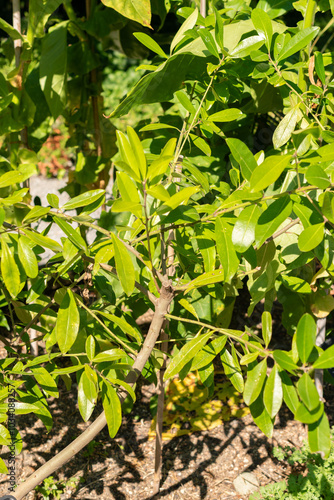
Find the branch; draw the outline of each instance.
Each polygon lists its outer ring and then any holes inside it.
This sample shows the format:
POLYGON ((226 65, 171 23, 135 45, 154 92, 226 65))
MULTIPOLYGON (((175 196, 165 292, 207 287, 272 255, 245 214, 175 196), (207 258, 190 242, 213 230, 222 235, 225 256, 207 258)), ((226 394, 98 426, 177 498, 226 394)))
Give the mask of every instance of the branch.
MULTIPOLYGON (((15 496, 16 500, 20 500, 23 498, 48 476, 61 467, 68 461, 74 457, 79 451, 92 441, 97 434, 104 428, 107 422, 104 411, 96 420, 77 438, 59 453, 28 477, 28 479, 15 490, 15 496)), ((125 380, 129 384, 133 386, 137 380, 150 356, 157 340, 165 318, 168 308, 174 297, 174 292, 171 281, 163 281, 161 289, 160 296, 157 302, 153 319, 142 348, 125 380)), ((121 404, 123 403, 127 395, 127 391, 122 387, 118 392, 121 404)))

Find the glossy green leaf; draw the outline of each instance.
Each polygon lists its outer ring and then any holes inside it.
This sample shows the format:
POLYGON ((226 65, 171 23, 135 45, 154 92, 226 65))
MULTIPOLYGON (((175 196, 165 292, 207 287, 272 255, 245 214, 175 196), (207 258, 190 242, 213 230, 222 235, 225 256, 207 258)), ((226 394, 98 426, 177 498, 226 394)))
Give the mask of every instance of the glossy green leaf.
MULTIPOLYGON (((242 111, 236 108, 230 108, 212 114, 208 116, 207 120, 214 122, 227 122, 234 121, 243 116, 245 116, 242 112, 242 111)), ((226 139, 226 141, 230 148, 232 153, 233 154, 232 150, 229 143, 234 142, 239 140, 237 139, 226 139)), ((238 157, 240 160, 240 151, 238 151, 238 157)), ((242 142, 243 146, 244 146, 248 149, 247 146, 246 147, 242 142)), ((245 157, 241 160, 245 161, 245 157)))
POLYGON ((237 252, 243 253, 251 246, 255 239, 255 231, 256 225, 260 215, 260 211, 257 205, 252 205, 243 209, 243 210, 238 217, 235 225, 232 232, 232 240, 234 247, 237 252))
POLYGON ((29 278, 36 278, 38 274, 38 264, 36 256, 31 247, 29 239, 25 236, 21 235, 18 241, 18 253, 19 259, 23 267, 26 274, 29 278))
POLYGON ((206 343, 212 334, 211 330, 209 333, 199 335, 194 338, 186 343, 181 349, 171 360, 167 368, 164 376, 164 380, 167 380, 180 372, 185 365, 194 358, 197 353, 206 343))
POLYGON ((314 53, 315 59, 315 69, 317 74, 323 85, 327 84, 326 83, 326 77, 324 64, 323 60, 323 56, 321 52, 316 52, 314 53))
POLYGON ((265 343, 265 345, 267 348, 269 344, 272 336, 272 320, 271 313, 268 311, 264 311, 262 314, 262 336, 265 343))
POLYGON ((194 358, 192 363, 191 370, 196 370, 206 366, 211 363, 217 355, 221 352, 225 345, 227 340, 227 336, 221 335, 208 344, 199 351, 194 358))
POLYGON ((185 309, 193 315, 198 320, 199 318, 197 314, 196 310, 193 305, 186 300, 186 299, 183 298, 179 300, 179 304, 185 309))
POLYGON ((299 108, 299 104, 292 108, 281 121, 275 130, 273 136, 273 144, 276 150, 282 146, 287 143, 295 129, 298 120, 299 108))
POLYGON ((334 345, 332 345, 321 354, 317 360, 313 363, 313 367, 316 369, 323 369, 334 368, 334 345))
POLYGON ((58 398, 59 394, 56 382, 52 376, 44 367, 38 366, 31 369, 37 382, 40 386, 44 393, 49 396, 58 398))
POLYGON ((243 356, 242 357, 240 360, 240 365, 247 365, 251 363, 257 359, 259 355, 259 352, 251 352, 253 353, 248 353, 243 356))
POLYGON ((319 403, 319 396, 316 388, 314 383, 308 374, 309 373, 304 373, 297 383, 297 389, 302 401, 308 409, 311 411, 318 407, 319 403))
MULTIPOLYGON (((122 159, 125 165, 128 165, 130 169, 130 173, 125 169, 124 169, 131 177, 131 172, 132 170, 138 179, 142 179, 141 173, 137 159, 135 154, 130 144, 129 138, 121 131, 116 131, 118 148, 122 159)), ((117 165, 121 164, 117 161, 117 165)))
POLYGON ((197 7, 193 12, 185 21, 181 26, 171 42, 170 51, 171 54, 177 45, 184 37, 185 32, 191 29, 195 26, 198 16, 198 12, 197 7))
POLYGON ((305 228, 299 236, 298 241, 298 245, 299 249, 303 252, 308 252, 312 250, 318 246, 322 241, 324 237, 324 223, 319 223, 305 228))
POLYGON ((90 401, 87 397, 84 391, 84 384, 87 378, 85 371, 83 371, 80 378, 78 386, 78 405, 80 413, 84 421, 87 422, 89 419, 94 409, 95 405, 95 404, 90 401))
POLYGON ((220 282, 224 280, 224 273, 223 269, 217 269, 217 270, 206 273, 203 274, 198 277, 190 282, 187 287, 184 293, 188 293, 190 290, 211 284, 220 282))
POLYGON ((243 142, 238 139, 232 138, 227 138, 226 142, 230 150, 233 157, 240 166, 242 174, 245 180, 250 180, 253 172, 257 167, 257 163, 253 155, 247 146, 243 142))
POLYGON ((148 179, 154 183, 154 180, 157 179, 164 174, 165 174, 173 158, 173 156, 169 155, 167 156, 161 156, 156 160, 154 160, 151 164, 148 169, 148 179))
POLYGON ((317 328, 316 323, 313 317, 309 314, 305 313, 301 318, 298 323, 296 333, 296 343, 299 357, 303 364, 307 363, 307 362, 315 344, 316 337, 317 333, 317 328))
POLYGON ((209 145, 203 138, 198 136, 195 134, 190 133, 189 136, 192 140, 195 146, 199 149, 206 155, 210 157, 212 155, 210 146, 209 145))
POLYGON ((219 59, 219 54, 217 48, 216 43, 212 35, 208 29, 204 28, 199 28, 198 33, 203 41, 205 45, 205 46, 210 53, 218 59, 219 59))
POLYGON ((165 53, 155 40, 153 40, 150 36, 145 33, 141 32, 136 32, 132 35, 151 51, 154 52, 164 58, 167 58, 167 55, 165 53))
MULTIPOLYGON (((136 163, 136 168, 135 170, 140 172, 142 178, 145 179, 147 172, 147 165, 146 158, 143 147, 138 136, 132 127, 128 126, 127 129, 127 133, 129 141, 136 163)), ((134 167, 131 165, 132 169, 134 167)))
POLYGON ((316 422, 309 425, 308 430, 308 440, 310 448, 313 453, 320 453, 323 459, 329 456, 331 444, 330 432, 330 428, 327 415, 324 412, 320 420, 316 422))
POLYGON ((130 296, 134 290, 135 282, 135 271, 133 263, 128 251, 120 240, 111 232, 111 237, 114 247, 115 257, 115 261, 117 274, 123 289, 126 295, 130 296))
POLYGON ((286 219, 290 216, 292 209, 293 204, 288 195, 283 197, 279 198, 269 205, 267 209, 261 214, 257 222, 255 230, 255 241, 257 248, 260 248, 265 241, 272 236, 275 232, 286 219))
POLYGON ((320 188, 321 189, 325 189, 330 186, 331 182, 328 176, 322 167, 319 165, 314 164, 310 166, 307 170, 305 174, 305 176, 310 185, 314 185, 320 188))
POLYGON ((233 50, 229 52, 229 56, 233 58, 241 58, 249 56, 252 52, 259 49, 263 45, 264 41, 263 36, 255 35, 244 39, 240 42, 238 44, 233 50))
POLYGON ((282 60, 287 58, 306 47, 313 39, 317 34, 319 30, 319 27, 309 27, 298 31, 296 35, 293 36, 283 47, 278 56, 278 61, 282 61, 282 60))
POLYGON ((3 238, 1 240, 1 275, 5 285, 8 291, 12 297, 16 297, 20 290, 20 274, 19 269, 15 261, 14 257, 13 248, 9 248, 7 244, 3 238))
POLYGON ((277 180, 284 170, 289 164, 291 159, 290 155, 284 155, 282 156, 271 156, 266 158, 263 163, 262 163, 256 167, 252 174, 250 181, 251 192, 257 192, 262 190, 266 188, 277 180))
POLYGON ((225 347, 220 356, 221 360, 224 370, 225 374, 229 379, 235 388, 238 392, 242 393, 244 389, 244 381, 237 355, 233 345, 231 348, 231 354, 225 347))
POLYGON ((194 106, 188 96, 184 90, 180 90, 174 93, 175 96, 182 106, 191 114, 195 114, 196 112, 194 106))
POLYGON ((163 214, 172 210, 188 202, 189 198, 200 190, 200 186, 190 186, 192 187, 187 187, 181 190, 169 198, 157 211, 158 214, 163 214))
POLYGON ((267 365, 266 359, 264 359, 260 362, 255 364, 253 368, 249 369, 247 373, 247 377, 243 394, 244 401, 248 406, 256 400, 261 392, 266 377, 267 365))
POLYGON ((78 232, 69 224, 64 220, 54 215, 53 219, 55 223, 56 223, 69 239, 73 245, 82 250, 86 252, 87 252, 87 246, 85 242, 78 232))
POLYGON ((57 342, 62 353, 67 353, 75 341, 79 332, 80 318, 79 313, 73 293, 70 289, 67 289, 66 293, 61 303, 57 317, 56 330, 56 334, 57 342))
POLYGON ((102 401, 108 426, 109 434, 111 438, 115 437, 122 422, 121 404, 118 396, 116 391, 109 383, 103 382, 102 389, 102 401))
POLYGON ((266 45, 269 52, 270 50, 271 43, 273 32, 272 22, 269 16, 264 10, 258 8, 252 9, 251 18, 255 28, 259 34, 264 36, 266 40, 266 45))
POLYGON ((36 232, 34 232, 28 229, 23 228, 22 230, 27 237, 37 245, 48 248, 57 253, 57 252, 61 252, 63 249, 61 245, 57 242, 48 237, 47 237, 36 232))
POLYGON ((85 345, 85 351, 90 362, 91 361, 92 361, 95 355, 96 348, 98 344, 97 343, 93 335, 89 335, 86 340, 85 345))
POLYGON ((142 336, 139 330, 135 328, 126 321, 123 317, 119 317, 109 313, 107 313, 103 311, 98 311, 99 314, 105 317, 114 323, 121 328, 122 331, 133 338, 140 344, 141 344, 142 340, 142 336))
POLYGON ((298 293, 310 293, 313 291, 312 290, 309 284, 304 280, 300 278, 293 276, 282 275, 281 278, 284 285, 291 290, 298 293))
POLYGON ((249 408, 254 421, 254 422, 265 435, 270 438, 272 436, 274 425, 274 418, 271 418, 265 407, 263 400, 263 392, 262 390, 257 399, 251 404, 249 408))
POLYGON ((297 420, 305 424, 310 424, 319 421, 324 411, 324 405, 325 404, 321 403, 315 409, 311 411, 302 403, 300 403, 297 408, 294 417, 297 420))
POLYGON ((59 115, 63 112, 66 102, 67 70, 67 33, 68 21, 64 21, 53 26, 42 39, 42 49, 40 59, 39 69, 40 85, 50 110, 54 119, 57 119, 59 115))
POLYGON ((223 268, 226 281, 230 281, 233 277, 238 269, 239 263, 239 259, 232 243, 232 229, 230 225, 223 220, 225 219, 217 216, 215 224, 215 234, 217 249, 221 264, 223 268))
POLYGON ((108 361, 108 362, 124 358, 126 355, 126 353, 120 349, 112 349, 104 351, 103 351, 98 354, 93 358, 93 362, 103 362, 108 361))
POLYGON ((274 350, 273 355, 274 359, 280 367, 286 370, 291 373, 295 373, 293 372, 298 369, 298 367, 294 362, 292 358, 288 352, 280 350, 274 350))
POLYGON ((282 381, 279 374, 278 369, 276 364, 275 364, 266 382, 264 390, 263 399, 265 407, 267 411, 271 418, 275 417, 281 407, 283 400, 283 396, 282 381))
POLYGON ((88 365, 85 365, 84 369, 83 380, 83 388, 85 395, 91 403, 95 404, 97 399, 97 395, 98 391, 97 390, 98 380, 96 372, 88 365))
POLYGON ((101 189, 97 189, 97 190, 86 191, 80 195, 73 198, 67 202, 62 206, 62 210, 70 210, 75 209, 80 207, 84 207, 92 203, 102 197, 105 193, 105 191, 101 189))
POLYGON ((117 172, 116 175, 117 182, 117 186, 120 192, 122 199, 127 202, 140 203, 140 198, 138 192, 137 187, 129 175, 124 172, 117 172))
POLYGON ((286 372, 282 370, 282 371, 279 372, 282 382, 283 396, 283 398, 286 404, 292 413, 295 414, 296 411, 299 404, 299 401, 296 389, 289 376, 286 372))
POLYGON ((101 0, 103 4, 115 10, 120 14, 125 17, 141 24, 145 26, 150 28, 151 16, 151 5, 149 0, 130 0, 132 1, 124 0, 101 0))

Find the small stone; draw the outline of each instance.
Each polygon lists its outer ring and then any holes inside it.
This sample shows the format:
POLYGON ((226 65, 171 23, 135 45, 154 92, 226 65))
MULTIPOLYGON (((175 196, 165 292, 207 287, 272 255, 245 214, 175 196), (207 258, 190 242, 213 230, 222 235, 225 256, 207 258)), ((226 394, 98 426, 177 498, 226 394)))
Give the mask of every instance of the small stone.
POLYGON ((249 494, 254 492, 258 489, 259 485, 259 482, 257 478, 253 473, 245 472, 239 475, 233 482, 235 489, 239 494, 244 495, 249 494))

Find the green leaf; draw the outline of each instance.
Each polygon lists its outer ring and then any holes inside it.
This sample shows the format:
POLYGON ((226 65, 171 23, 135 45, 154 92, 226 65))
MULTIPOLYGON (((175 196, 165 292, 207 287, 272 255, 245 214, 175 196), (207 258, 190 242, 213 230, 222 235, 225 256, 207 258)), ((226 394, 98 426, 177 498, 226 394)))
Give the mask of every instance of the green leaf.
POLYGON ((296 335, 296 343, 299 357, 303 364, 307 363, 307 362, 315 344, 317 332, 317 328, 316 323, 313 317, 309 314, 305 313, 301 318, 298 323, 295 335, 296 335))
POLYGON ((185 293, 187 293, 191 290, 197 288, 211 284, 220 282, 224 280, 224 274, 223 269, 217 269, 219 270, 212 271, 201 275, 195 279, 189 282, 187 287, 185 291, 185 293))
POLYGON ((185 32, 191 29, 195 26, 198 16, 198 12, 197 7, 192 13, 185 21, 181 26, 174 37, 171 43, 170 50, 171 55, 174 49, 177 45, 184 37, 185 32))
POLYGON ((264 311, 262 314, 262 336, 265 343, 265 345, 267 348, 269 344, 272 336, 272 320, 271 313, 268 311, 264 311))
POLYGON ((80 319, 79 313, 73 293, 70 289, 67 289, 66 293, 61 303, 58 314, 56 326, 56 334, 57 342, 62 353, 66 353, 71 347, 74 343, 77 337, 79 331, 80 319))
POLYGON ((298 367, 294 362, 288 352, 280 350, 274 350, 273 355, 274 359, 280 367, 289 372, 294 374, 294 371, 298 369, 298 367))
POLYGON ((160 215, 170 211, 186 203, 189 199, 189 198, 200 190, 200 186, 192 186, 183 189, 172 196, 156 211, 160 215))
POLYGON ((324 411, 324 404, 320 403, 314 410, 310 411, 307 408, 303 403, 300 403, 297 408, 294 416, 295 420, 297 420, 305 424, 310 424, 319 421, 324 411))
POLYGON ((169 155, 167 156, 161 156, 157 159, 152 162, 148 169, 148 178, 152 183, 166 172, 169 166, 169 165, 173 158, 174 157, 169 155))
POLYGON ((259 34, 264 36, 266 40, 266 44, 268 51, 270 51, 271 43, 273 32, 272 22, 270 18, 267 13, 263 10, 258 8, 252 9, 251 18, 255 28, 259 34))
POLYGON ((232 229, 229 224, 225 222, 223 218, 217 216, 215 224, 215 235, 218 253, 220 260, 222 266, 224 271, 224 275, 227 282, 231 280, 235 274, 238 268, 239 264, 239 259, 232 243, 232 229))
POLYGON ((292 413, 295 414, 296 411, 299 404, 299 401, 295 387, 287 373, 284 371, 280 371, 279 373, 282 381, 283 397, 284 400, 286 404, 292 413))
POLYGON ((136 32, 132 34, 135 38, 136 38, 145 46, 150 50, 154 52, 164 58, 168 57, 162 49, 155 40, 153 40, 150 36, 145 33, 141 32, 136 32))
MULTIPOLYGON (((117 186, 120 192, 122 199, 127 202, 131 202, 140 204, 140 198, 135 184, 128 174, 124 172, 117 172, 116 175, 117 182, 117 186)), ((141 215, 141 210, 140 213, 141 215)))
POLYGON ((9 248, 9 247, 2 237, 1 242, 1 275, 5 285, 8 291, 12 297, 16 297, 20 290, 20 274, 19 269, 15 261, 14 257, 13 248, 9 248))
POLYGON ((115 389, 108 383, 103 382, 102 387, 102 401, 108 426, 109 434, 111 438, 115 437, 122 422, 122 418, 121 405, 120 401, 115 389))
POLYGON ((191 101, 188 96, 184 90, 178 90, 180 91, 176 91, 174 95, 175 95, 177 99, 184 108, 191 114, 195 114, 197 112, 196 111, 191 101))
POLYGON ((196 311, 193 305, 186 300, 187 299, 181 298, 183 299, 179 300, 179 304, 194 316, 195 316, 197 320, 199 319, 196 311))
POLYGON ((62 210, 72 210, 80 207, 84 207, 88 205, 101 198, 105 193, 106 192, 102 189, 98 189, 96 190, 86 191, 80 195, 73 198, 67 202, 62 206, 62 210))
POLYGON ((275 149, 279 149, 282 146, 287 143, 291 136, 296 126, 298 120, 299 110, 299 104, 291 109, 281 121, 275 130, 272 138, 274 147, 275 149))
POLYGON ((4 19, 0 18, 0 29, 6 32, 12 39, 13 40, 24 40, 24 38, 20 32, 14 28, 13 27, 13 26, 6 21, 4 19))
POLYGON ((57 195, 50 193, 48 193, 47 196, 47 200, 51 207, 54 208, 58 209, 59 207, 59 199, 57 195))
POLYGON ((55 120, 63 111, 66 104, 67 65, 67 31, 68 21, 64 21, 52 27, 42 40, 42 49, 40 59, 39 69, 40 85, 45 97, 50 110, 55 120))
POLYGON ((274 425, 274 418, 271 418, 265 407, 263 400, 263 390, 256 400, 251 404, 249 408, 255 424, 259 427, 259 428, 267 437, 271 438, 272 436, 274 425))
POLYGON ((260 215, 260 211, 257 205, 252 205, 243 209, 243 210, 238 217, 235 225, 232 232, 232 240, 234 247, 237 252, 243 253, 251 246, 255 239, 255 231, 256 225, 260 215))
POLYGON ((63 0, 30 0, 29 3, 28 28, 27 34, 27 38, 31 46, 35 37, 43 37, 45 34, 44 28, 51 14, 59 7, 63 0))
POLYGON ((205 46, 210 53, 218 59, 220 59, 215 40, 214 39, 210 32, 210 31, 205 28, 201 28, 197 31, 203 41, 205 45, 205 46))
POLYGON ((38 264, 37 259, 35 254, 31 248, 30 241, 26 236, 20 235, 18 242, 18 256, 26 274, 30 278, 36 278, 38 274, 38 264))
POLYGON ((50 211, 50 207, 48 207, 34 206, 30 211, 23 219, 22 222, 30 221, 41 219, 50 211))
POLYGON ((34 232, 28 229, 22 228, 22 232, 32 241, 37 245, 48 248, 57 253, 57 252, 61 252, 63 250, 61 244, 47 237, 36 232, 34 232))
MULTIPOLYGON (((142 179, 139 162, 127 136, 121 131, 116 131, 117 139, 117 143, 121 157, 124 163, 129 166, 131 173, 131 169, 135 174, 138 179, 142 179)), ((124 169, 130 176, 132 175, 124 169)), ((117 165, 120 163, 118 161, 117 165)))
POLYGON ((103 311, 95 311, 97 312, 111 321, 121 328, 122 331, 133 338, 140 344, 142 343, 142 337, 139 330, 138 330, 129 324, 125 319, 103 311))
POLYGON ((253 172, 257 167, 257 163, 253 155, 247 146, 241 141, 238 139, 230 138, 225 140, 230 150, 233 157, 240 166, 242 174, 245 180, 250 180, 253 172))
POLYGON ((99 353, 93 358, 93 362, 99 363, 98 362, 112 361, 124 358, 126 355, 126 353, 120 349, 111 349, 99 353))
POLYGON ((2 188, 14 185, 20 183, 24 181, 24 175, 22 172, 16 171, 9 171, 0 176, 0 188, 2 188))
POLYGON ((269 205, 267 209, 261 214, 257 222, 255 229, 255 241, 257 248, 260 248, 265 241, 272 236, 275 232, 286 219, 290 216, 292 209, 293 204, 289 196, 284 196, 279 198, 269 205))
POLYGON ((247 365, 251 363, 256 360, 259 355, 259 352, 251 352, 253 353, 248 353, 243 356, 242 357, 240 360, 240 365, 247 365))
POLYGON ((91 361, 92 361, 95 355, 96 347, 97 343, 93 335, 89 335, 86 340, 85 345, 85 351, 90 362, 91 361))
POLYGON ((144 26, 151 28, 150 24, 151 20, 151 7, 150 0, 101 0, 104 5, 113 9, 118 12, 125 17, 141 24, 144 26))
POLYGON ((224 48, 224 23, 221 16, 219 12, 213 5, 212 8, 214 10, 215 18, 215 37, 217 42, 219 46, 222 50, 225 55, 227 53, 226 52, 224 48))
POLYGON ((80 413, 84 421, 87 422, 89 419, 94 409, 95 405, 95 404, 90 401, 87 397, 84 390, 84 383, 87 382, 87 376, 85 372, 86 371, 83 371, 80 378, 78 386, 78 405, 80 413))
POLYGON ((291 157, 290 155, 284 155, 282 156, 271 156, 266 158, 263 163, 257 166, 253 172, 250 180, 250 184, 251 192, 257 192, 262 190, 266 188, 277 180, 286 167, 289 165, 291 157))
POLYGON ((227 335, 221 335, 208 344, 201 350, 195 356, 192 363, 191 370, 197 370, 206 366, 211 363, 217 355, 221 352, 225 345, 227 340, 227 335))
MULTIPOLYGON (((229 122, 234 121, 243 116, 245 116, 242 111, 236 108, 230 108, 212 114, 207 117, 208 122, 209 121, 216 122, 229 122)), ((248 149, 243 143, 237 139, 226 139, 226 141, 232 153, 233 154, 232 150, 229 144, 229 142, 234 141, 232 142, 239 141, 244 146, 248 149)), ((240 158, 240 151, 238 151, 238 158, 240 158)))
POLYGON ((334 345, 332 345, 321 354, 317 360, 313 363, 313 367, 316 369, 323 369, 334 368, 334 345))
POLYGON ((328 457, 330 452, 331 442, 330 429, 327 415, 324 412, 320 420, 308 426, 308 440, 310 448, 313 453, 320 453, 323 459, 328 457))
POLYGON ((297 383, 297 389, 302 401, 308 409, 311 411, 318 407, 319 403, 319 396, 316 388, 314 383, 308 374, 309 373, 304 373, 297 383))
POLYGON ((5 463, 1 457, 0 460, 0 473, 2 474, 6 474, 7 476, 8 472, 8 469, 6 465, 5 464, 5 463))
POLYGON ((225 347, 220 356, 221 360, 224 370, 225 374, 229 379, 235 388, 238 392, 242 393, 244 389, 244 382, 241 369, 239 363, 238 358, 234 346, 231 346, 231 354, 225 347))
POLYGON ((249 56, 253 51, 257 50, 262 46, 264 42, 264 38, 263 37, 258 35, 255 35, 244 39, 240 42, 238 44, 229 54, 230 57, 235 58, 241 58, 249 56))
POLYGON ((195 146, 199 149, 206 155, 210 157, 212 155, 210 146, 209 145, 203 138, 191 133, 189 135, 193 142, 195 146))
MULTIPOLYGON (((326 83, 326 77, 323 59, 323 56, 321 52, 316 52, 314 53, 315 59, 315 69, 317 74, 323 85, 327 84, 326 83)), ((334 1, 333 4, 334 6, 334 1)))
POLYGON ((329 177, 321 166, 314 164, 316 165, 311 165, 307 170, 305 174, 305 176, 310 185, 314 185, 320 188, 321 189, 325 189, 330 186, 331 183, 329 177))
POLYGON ((83 376, 83 388, 85 395, 91 403, 95 404, 97 399, 97 388, 98 380, 96 372, 88 365, 85 365, 84 370, 85 370, 83 376))
POLYGON ((85 242, 78 232, 69 224, 64 220, 56 216, 53 217, 54 222, 58 225, 68 238, 71 242, 73 245, 82 250, 87 253, 87 246, 85 242))
POLYGON ((282 382, 278 370, 277 365, 275 364, 266 382, 263 398, 264 404, 267 411, 271 418, 274 418, 278 412, 282 404, 283 399, 283 395, 282 382))
MULTIPOLYGON (((147 165, 146 158, 143 147, 138 136, 132 127, 128 126, 127 129, 127 133, 131 149, 132 149, 133 155, 135 159, 136 165, 136 172, 137 170, 141 173, 141 178, 146 179, 147 173, 147 165)), ((133 168, 133 165, 130 166, 133 168)))
POLYGON ((283 60, 306 47, 313 39, 317 34, 319 30, 319 27, 309 27, 301 30, 288 41, 283 47, 278 56, 278 62, 283 60))
POLYGON ((58 398, 59 396, 57 385, 54 379, 51 375, 44 367, 38 366, 31 369, 37 382, 41 387, 45 394, 49 396, 58 398))
POLYGON ((135 271, 133 263, 128 251, 120 240, 111 232, 111 237, 114 247, 115 258, 115 262, 117 274, 123 289, 126 295, 130 296, 134 290, 135 282, 135 271))
POLYGON ((298 245, 299 249, 303 252, 308 252, 312 250, 318 246, 322 241, 324 237, 324 223, 320 223, 318 224, 314 224, 304 229, 299 236, 298 241, 298 245))
POLYGON ((211 330, 205 334, 199 335, 194 338, 186 343, 181 349, 171 360, 168 366, 164 376, 164 380, 167 380, 180 372, 185 365, 194 358, 197 353, 206 343, 212 334, 211 330))
POLYGON ((293 276, 281 275, 281 278, 284 285, 291 290, 298 293, 310 293, 313 291, 312 290, 309 284, 304 280, 300 278, 293 276))
POLYGON ((264 382, 266 377, 267 365, 266 359, 263 359, 260 363, 256 363, 253 368, 249 369, 247 373, 247 377, 243 394, 244 401, 248 406, 256 400, 261 392, 264 382))

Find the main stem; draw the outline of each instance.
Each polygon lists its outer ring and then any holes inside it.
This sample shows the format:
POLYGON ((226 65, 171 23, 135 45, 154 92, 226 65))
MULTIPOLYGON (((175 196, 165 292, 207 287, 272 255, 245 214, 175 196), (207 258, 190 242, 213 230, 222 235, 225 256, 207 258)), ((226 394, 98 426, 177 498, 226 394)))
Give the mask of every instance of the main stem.
MULTIPOLYGON (((22 484, 15 490, 15 496, 16 500, 20 500, 23 498, 47 477, 62 466, 76 455, 83 448, 91 442, 94 438, 105 426, 107 422, 104 411, 78 438, 77 437, 74 441, 36 471, 22 484)), ((133 386, 141 373, 154 347, 160 333, 166 314, 174 296, 174 291, 171 282, 166 280, 162 284, 160 296, 157 302, 153 319, 150 328, 143 345, 132 367, 125 380, 129 384, 133 386)), ((127 396, 126 389, 122 388, 119 391, 119 397, 122 404, 127 396)))

